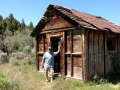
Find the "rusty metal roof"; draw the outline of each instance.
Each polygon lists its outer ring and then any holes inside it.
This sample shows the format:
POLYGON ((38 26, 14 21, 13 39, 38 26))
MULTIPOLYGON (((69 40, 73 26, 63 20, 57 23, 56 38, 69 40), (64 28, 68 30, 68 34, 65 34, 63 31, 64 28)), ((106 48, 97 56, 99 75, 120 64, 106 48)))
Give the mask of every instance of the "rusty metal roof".
POLYGON ((112 31, 113 32, 120 33, 120 27, 116 25, 101 17, 88 14, 76 11, 77 10, 71 10, 73 14, 79 17, 80 18, 81 18, 87 22, 92 24, 98 28, 104 30, 112 31))
MULTIPOLYGON (((111 31, 111 32, 120 33, 120 27, 116 25, 101 17, 92 15, 90 14, 88 14, 81 12, 71 9, 70 9, 60 6, 50 4, 47 9, 44 15, 45 17, 49 17, 50 13, 49 12, 54 9, 58 10, 60 12, 69 17, 73 20, 77 22, 77 23, 81 25, 81 24, 85 24, 89 26, 93 26, 91 27, 96 28, 100 30, 111 31)), ((33 36, 39 32, 41 31, 39 30, 43 28, 40 27, 43 27, 43 22, 42 24, 43 20, 41 19, 38 24, 37 24, 35 28, 31 34, 31 36, 33 36)))

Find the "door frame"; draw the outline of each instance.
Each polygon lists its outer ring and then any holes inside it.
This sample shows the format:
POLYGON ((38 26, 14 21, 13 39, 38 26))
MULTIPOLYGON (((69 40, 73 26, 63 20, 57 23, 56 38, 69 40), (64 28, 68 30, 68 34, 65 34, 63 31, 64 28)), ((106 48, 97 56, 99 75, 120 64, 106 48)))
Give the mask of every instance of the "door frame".
MULTIPOLYGON (((51 39, 54 38, 60 38, 60 47, 62 44, 62 34, 55 33, 53 34, 49 34, 50 44, 51 47, 52 43, 51 39)), ((62 54, 60 52, 60 73, 58 74, 61 74, 61 62, 62 54)))

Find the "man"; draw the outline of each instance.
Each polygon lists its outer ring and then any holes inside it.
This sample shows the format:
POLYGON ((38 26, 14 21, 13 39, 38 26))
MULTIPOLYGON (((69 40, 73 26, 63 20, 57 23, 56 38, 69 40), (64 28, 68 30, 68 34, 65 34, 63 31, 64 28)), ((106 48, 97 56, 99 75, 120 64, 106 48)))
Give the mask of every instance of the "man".
POLYGON ((48 47, 48 52, 45 52, 44 56, 43 54, 42 65, 41 65, 43 69, 44 66, 45 74, 46 81, 48 84, 48 72, 50 72, 51 76, 51 83, 53 80, 54 66, 54 56, 56 56, 60 51, 60 47, 59 45, 58 50, 57 52, 52 52, 52 51, 51 47, 48 47))

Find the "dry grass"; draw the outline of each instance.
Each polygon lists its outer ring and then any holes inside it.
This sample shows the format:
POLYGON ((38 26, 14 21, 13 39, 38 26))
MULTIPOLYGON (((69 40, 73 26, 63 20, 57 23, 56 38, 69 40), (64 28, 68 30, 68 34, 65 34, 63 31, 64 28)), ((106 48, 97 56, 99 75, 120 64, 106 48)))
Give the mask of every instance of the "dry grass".
POLYGON ((77 80, 68 78, 66 79, 61 78, 57 78, 52 82, 54 83, 50 83, 50 81, 47 85, 45 82, 45 78, 43 74, 39 73, 36 69, 35 65, 23 65, 21 61, 20 63, 21 64, 16 66, 9 63, 7 64, 0 65, 0 72, 4 72, 3 71, 9 76, 7 77, 11 79, 12 80, 17 79, 17 81, 19 84, 19 90, 109 90, 107 89, 112 90, 120 90, 120 85, 119 83, 115 85, 114 85, 110 83, 99 85, 95 85, 89 82, 90 83, 83 83, 77 80))

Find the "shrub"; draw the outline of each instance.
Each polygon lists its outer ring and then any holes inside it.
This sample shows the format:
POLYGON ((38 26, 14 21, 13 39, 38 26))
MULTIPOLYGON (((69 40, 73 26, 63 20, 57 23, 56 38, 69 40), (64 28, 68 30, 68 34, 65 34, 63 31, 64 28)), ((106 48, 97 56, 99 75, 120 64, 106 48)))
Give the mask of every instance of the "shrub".
POLYGON ((104 84, 108 82, 108 80, 103 78, 104 77, 101 77, 97 75, 96 74, 93 78, 93 83, 96 84, 104 84))
POLYGON ((30 65, 34 64, 34 61, 32 59, 28 58, 28 64, 30 65))
POLYGON ((1 51, 0 49, 0 53, 3 53, 2 49, 1 51))
POLYGON ((8 73, 2 72, 0 72, 0 90, 19 90, 19 82, 17 78, 15 77, 12 79, 10 79, 6 76, 10 76, 6 74, 8 73))
POLYGON ((15 59, 17 58, 12 58, 10 61, 10 63, 14 66, 19 66, 20 64, 19 60, 15 59))
POLYGON ((25 57, 25 53, 21 52, 17 52, 19 53, 16 53, 16 59, 24 59, 25 57))
POLYGON ((1 35, 0 38, 0 49, 3 49, 3 43, 1 35))
POLYGON ((31 48, 31 54, 34 58, 36 54, 36 50, 35 46, 32 50, 31 48))
POLYGON ((11 37, 11 40, 14 46, 13 51, 14 52, 20 51, 18 52, 22 51, 23 51, 23 50, 25 47, 26 46, 30 45, 28 46, 30 47, 34 47, 35 46, 35 42, 34 38, 30 37, 30 33, 32 33, 28 30, 24 30, 26 31, 22 31, 22 32, 15 35, 11 37))
POLYGON ((0 64, 1 64, 9 62, 8 57, 6 53, 0 53, 0 64))
POLYGON ((12 36, 12 32, 10 30, 6 30, 4 34, 6 36, 12 36))
POLYGON ((23 52, 27 53, 27 54, 31 51, 31 47, 28 45, 24 47, 23 52))
POLYGON ((4 52, 7 52, 7 54, 11 53, 13 49, 13 44, 10 38, 11 37, 7 37, 3 40, 4 48, 4 52))
POLYGON ((119 77, 120 73, 120 54, 119 56, 116 52, 113 56, 112 55, 110 59, 112 60, 112 65, 113 69, 109 74, 109 79, 120 79, 120 75, 119 77))
POLYGON ((10 81, 7 77, 7 76, 4 72, 0 72, 0 89, 3 90, 9 90, 10 86, 11 86, 10 81))

